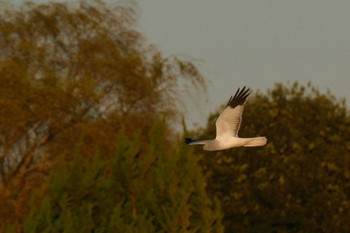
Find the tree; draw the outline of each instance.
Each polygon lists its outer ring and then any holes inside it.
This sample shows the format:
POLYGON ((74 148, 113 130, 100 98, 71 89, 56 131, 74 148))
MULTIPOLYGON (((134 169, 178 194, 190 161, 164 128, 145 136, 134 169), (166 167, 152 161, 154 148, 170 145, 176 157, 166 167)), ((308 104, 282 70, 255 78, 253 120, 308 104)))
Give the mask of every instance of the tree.
MULTIPOLYGON (((27 213, 27 197, 33 188, 38 191, 46 178, 49 169, 54 163, 57 155, 71 153, 77 142, 82 143, 81 152, 86 156, 94 154, 97 143, 101 154, 108 154, 115 151, 116 134, 123 126, 130 137, 138 130, 144 136, 161 117, 176 119, 179 106, 175 99, 187 86, 204 87, 204 80, 194 64, 187 60, 172 56, 166 58, 155 48, 147 44, 141 34, 134 29, 135 16, 132 6, 105 4, 101 1, 83 1, 78 5, 71 5, 64 3, 28 4, 18 9, 8 8, 0 13, 0 174, 0 217, 2 221, 0 227, 22 221, 27 213)), ((171 134, 171 120, 169 120, 169 134, 171 134)), ((143 138, 143 143, 147 144, 147 138, 143 138)))
MULTIPOLYGON (((265 135, 268 139, 268 144, 263 148, 243 148, 207 154, 201 163, 211 175, 208 187, 209 192, 218 196, 224 210, 224 223, 226 232, 346 232, 350 231, 350 225, 348 221, 350 200, 349 172, 350 126, 345 102, 336 100, 330 93, 323 94, 309 83, 305 86, 295 83, 290 86, 278 84, 266 94, 258 93, 248 99, 243 115, 243 122, 240 132, 240 136, 259 135, 265 135)), ((209 118, 207 127, 199 132, 206 138, 210 135, 215 135, 214 123, 219 113, 214 113, 209 118)))
POLYGON ((151 132, 149 137, 151 142, 146 149, 142 147, 141 140, 127 139, 123 131, 119 134, 116 154, 100 156, 96 155, 88 160, 85 155, 73 155, 73 162, 62 161, 50 175, 49 191, 41 207, 33 206, 31 215, 27 219, 24 229, 24 233, 39 232, 126 232, 223 232, 221 221, 222 216, 217 200, 211 200, 206 193, 205 187, 206 179, 202 174, 198 155, 190 153, 188 149, 181 141, 172 146, 166 146, 166 131, 163 124, 158 124, 151 132))

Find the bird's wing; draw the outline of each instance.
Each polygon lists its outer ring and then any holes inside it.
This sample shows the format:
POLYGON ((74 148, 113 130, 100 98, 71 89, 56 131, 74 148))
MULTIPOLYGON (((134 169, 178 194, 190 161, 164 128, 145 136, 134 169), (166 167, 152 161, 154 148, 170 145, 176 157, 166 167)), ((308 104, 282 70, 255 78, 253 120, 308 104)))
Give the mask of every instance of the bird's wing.
POLYGON ((234 96, 231 96, 224 110, 219 116, 216 122, 216 138, 220 138, 228 136, 231 137, 237 137, 238 135, 238 131, 240 127, 244 105, 246 99, 249 95, 249 89, 245 89, 245 85, 242 89, 242 90, 238 89, 234 96))

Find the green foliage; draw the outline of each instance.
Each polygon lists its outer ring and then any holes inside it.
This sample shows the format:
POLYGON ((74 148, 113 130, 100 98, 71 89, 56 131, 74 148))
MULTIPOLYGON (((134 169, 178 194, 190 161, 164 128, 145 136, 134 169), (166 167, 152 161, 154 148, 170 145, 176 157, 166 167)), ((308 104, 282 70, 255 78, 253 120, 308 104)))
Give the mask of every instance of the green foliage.
POLYGON ((80 153, 86 157, 93 156, 96 143, 101 154, 111 154, 115 149, 116 132, 123 128, 131 135, 139 130, 144 145, 148 142, 148 133, 157 121, 165 116, 168 121, 168 133, 174 138, 175 132, 170 127, 181 114, 178 99, 183 96, 186 89, 205 90, 204 79, 192 61, 175 56, 165 57, 156 47, 149 44, 140 32, 135 29, 136 16, 133 3, 125 1, 86 0, 77 2, 57 1, 42 3, 5 4, 0 11, 0 204, 0 233, 6 225, 13 225, 15 229, 20 228, 28 212, 27 199, 32 191, 41 192, 46 186, 46 177, 59 155, 67 153, 75 155, 71 150, 84 134, 80 153))
POLYGON ((223 232, 221 221, 222 215, 217 201, 209 199, 206 193, 206 180, 199 165, 199 156, 191 153, 182 143, 174 146, 167 144, 164 127, 161 123, 150 132, 151 143, 143 146, 140 140, 127 138, 124 133, 120 133, 117 144, 117 152, 113 155, 97 155, 90 159, 78 152, 72 155, 71 161, 66 155, 50 175, 48 192, 40 208, 33 206, 30 215, 27 219, 24 228, 24 232, 75 232, 131 232, 135 233, 148 232, 223 232))
MULTIPOLYGON (((249 98, 244 111, 240 137, 262 135, 268 137, 268 144, 262 148, 242 148, 215 153, 206 153, 202 163, 211 176, 208 188, 209 192, 219 197, 224 210, 224 222, 227 232, 350 232, 350 225, 348 220, 350 203, 349 143, 350 139, 350 119, 344 102, 338 102, 330 93, 322 94, 310 84, 303 86, 295 83, 291 86, 278 84, 266 94, 257 93, 249 98)), ((203 138, 215 134, 214 125, 218 112, 210 117, 207 128, 201 132, 203 138)))

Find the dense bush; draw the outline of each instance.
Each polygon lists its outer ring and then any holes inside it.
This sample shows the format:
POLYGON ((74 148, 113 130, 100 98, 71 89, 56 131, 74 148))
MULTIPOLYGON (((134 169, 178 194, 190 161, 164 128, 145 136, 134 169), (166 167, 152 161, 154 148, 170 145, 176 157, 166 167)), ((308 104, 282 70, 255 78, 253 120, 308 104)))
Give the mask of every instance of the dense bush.
POLYGON ((69 156, 73 159, 66 161, 68 156, 64 157, 50 175, 48 191, 40 208, 35 205, 32 206, 32 211, 25 224, 24 232, 122 232, 223 232, 221 221, 222 216, 217 200, 211 200, 206 193, 206 180, 199 165, 199 156, 188 152, 182 143, 170 146, 166 144, 163 126, 157 126, 149 135, 151 142, 146 148, 142 148, 140 141, 127 139, 122 132, 119 136, 117 144, 117 153, 108 156, 96 155, 92 158, 88 158, 78 152, 69 156))

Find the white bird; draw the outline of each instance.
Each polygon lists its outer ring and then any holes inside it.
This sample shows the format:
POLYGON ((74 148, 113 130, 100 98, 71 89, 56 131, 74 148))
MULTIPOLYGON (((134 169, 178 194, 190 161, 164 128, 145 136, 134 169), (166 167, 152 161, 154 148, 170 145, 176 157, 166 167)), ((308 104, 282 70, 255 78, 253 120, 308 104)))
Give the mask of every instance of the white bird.
POLYGON ((242 119, 242 115, 244 106, 246 99, 249 95, 249 89, 245 90, 245 85, 242 90, 238 89, 234 96, 231 96, 224 110, 220 115, 216 121, 216 138, 212 140, 202 140, 200 141, 189 138, 185 138, 185 142, 190 145, 204 145, 203 149, 208 151, 212 151, 221 150, 238 147, 251 147, 264 146, 267 141, 266 137, 242 138, 238 137, 238 133, 242 119))

